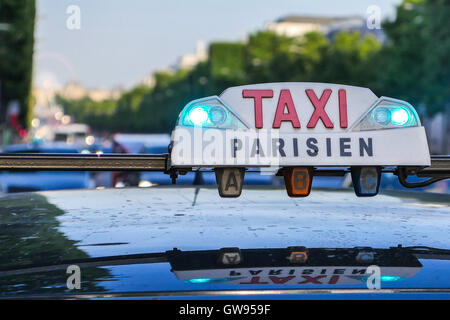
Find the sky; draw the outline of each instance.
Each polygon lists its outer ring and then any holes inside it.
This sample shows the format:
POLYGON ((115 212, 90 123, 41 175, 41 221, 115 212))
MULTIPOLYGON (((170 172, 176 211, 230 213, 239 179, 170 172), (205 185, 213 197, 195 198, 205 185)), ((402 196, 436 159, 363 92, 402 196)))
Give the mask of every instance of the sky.
POLYGON ((350 15, 365 16, 367 8, 372 5, 379 6, 383 18, 394 17, 396 7, 402 0, 316 0, 312 1, 304 0, 171 0, 37 0, 37 25, 35 37, 34 84, 40 86, 45 82, 55 86, 61 86, 73 79, 88 88, 102 88, 109 89, 115 87, 129 88, 156 70, 168 68, 175 63, 180 56, 194 51, 199 40, 209 43, 216 40, 235 41, 242 40, 250 33, 264 28, 265 24, 287 15, 341 16, 350 15), (69 29, 66 21, 72 22, 73 12, 66 12, 75 4, 80 10, 79 29, 69 29))

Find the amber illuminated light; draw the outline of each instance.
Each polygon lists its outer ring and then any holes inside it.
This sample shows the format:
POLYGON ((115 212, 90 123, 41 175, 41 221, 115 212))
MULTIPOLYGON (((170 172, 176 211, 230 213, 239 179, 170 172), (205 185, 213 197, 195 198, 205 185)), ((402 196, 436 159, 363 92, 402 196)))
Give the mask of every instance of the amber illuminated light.
POLYGON ((312 180, 313 176, 313 172, 311 167, 291 167, 285 169, 284 176, 285 183, 287 192, 290 197, 305 197, 309 195, 311 188, 312 180))

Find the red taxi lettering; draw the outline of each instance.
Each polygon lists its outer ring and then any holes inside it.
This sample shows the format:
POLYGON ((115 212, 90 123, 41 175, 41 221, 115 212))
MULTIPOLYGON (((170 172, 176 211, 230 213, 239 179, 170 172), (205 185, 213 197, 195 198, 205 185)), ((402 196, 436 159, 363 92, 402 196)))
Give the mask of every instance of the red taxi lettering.
POLYGON ((329 128, 333 128, 334 126, 324 109, 333 90, 329 89, 324 90, 319 100, 314 91, 310 89, 306 89, 306 93, 308 97, 315 109, 307 125, 307 128, 315 128, 317 123, 320 118, 325 126, 325 127, 329 128))
POLYGON ((322 284, 319 280, 326 277, 326 275, 322 275, 314 277, 310 276, 304 276, 306 275, 302 276, 305 280, 301 282, 298 283, 300 284, 304 284, 311 283, 318 284, 322 284))
POLYGON ((240 284, 268 284, 268 282, 260 282, 260 277, 258 276, 256 277, 252 277, 250 281, 251 282, 240 282, 240 284))
MULTIPOLYGON (((272 127, 277 129, 281 127, 281 122, 291 122, 293 128, 301 128, 300 123, 294 102, 293 101, 290 90, 286 89, 280 90, 280 93, 272 127), (287 113, 285 113, 285 109, 287 109, 287 113)), ((313 89, 308 89, 304 91, 315 109, 307 125, 307 128, 315 128, 320 119, 326 128, 333 128, 334 125, 325 110, 327 104, 332 93, 332 89, 325 89, 319 99, 313 89)), ((243 98, 252 98, 254 102, 255 127, 259 129, 263 128, 263 111, 262 104, 263 98, 273 98, 273 90, 265 90, 257 89, 253 90, 247 89, 242 91, 243 98)), ((347 128, 348 126, 347 101, 346 90, 341 88, 338 92, 339 118, 341 128, 347 128)))
POLYGON ((347 105, 346 92, 344 89, 340 89, 338 92, 339 105, 340 123, 340 127, 343 128, 347 128, 348 124, 347 115, 347 105))
POLYGON ((333 275, 330 279, 328 283, 329 284, 336 284, 340 277, 341 276, 335 275, 333 275))
POLYGON ((294 276, 279 277, 277 276, 269 276, 269 279, 275 284, 284 284, 294 278, 296 277, 294 276))
POLYGON ((273 96, 273 90, 243 90, 242 92, 243 98, 253 98, 254 100, 255 125, 255 127, 259 129, 264 127, 263 126, 262 100, 264 98, 272 98, 273 96))
POLYGON ((289 90, 281 90, 278 102, 274 120, 273 124, 273 128, 280 128, 281 122, 286 121, 290 121, 294 128, 300 128, 300 124, 293 100, 289 90), (284 113, 286 106, 288 111, 289 112, 284 113))

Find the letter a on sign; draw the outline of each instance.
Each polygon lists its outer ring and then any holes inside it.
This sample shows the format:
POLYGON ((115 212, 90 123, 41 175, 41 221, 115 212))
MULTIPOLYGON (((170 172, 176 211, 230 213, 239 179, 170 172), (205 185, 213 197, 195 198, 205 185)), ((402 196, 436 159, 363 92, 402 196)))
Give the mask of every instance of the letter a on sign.
POLYGON ((218 185, 218 189, 220 197, 239 197, 241 193, 244 179, 245 172, 245 168, 215 168, 216 181, 218 185))
POLYGON ((273 128, 280 128, 282 122, 285 121, 291 122, 293 128, 300 128, 300 123, 291 94, 289 90, 281 90, 277 107, 273 124, 273 128), (284 114, 284 110, 287 108, 288 112, 284 114))

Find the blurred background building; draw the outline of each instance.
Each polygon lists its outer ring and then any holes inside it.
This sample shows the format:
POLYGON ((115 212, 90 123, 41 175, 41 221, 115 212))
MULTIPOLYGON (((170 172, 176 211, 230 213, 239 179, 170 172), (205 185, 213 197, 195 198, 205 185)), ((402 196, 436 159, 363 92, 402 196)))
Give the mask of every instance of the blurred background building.
POLYGON ((55 94, 57 94, 64 98, 69 99, 80 99, 87 98, 91 99, 95 101, 101 101, 111 99, 118 99, 124 90, 123 88, 102 89, 100 88, 88 89, 84 87, 79 83, 74 81, 69 81, 65 86, 60 89, 55 91, 55 94))
POLYGON ((201 41, 198 41, 196 47, 196 52, 194 53, 189 53, 184 55, 180 57, 176 65, 176 68, 181 69, 191 69, 197 65, 198 63, 206 61, 208 58, 208 48, 205 42, 201 41))
POLYGON ((366 18, 359 16, 337 17, 315 16, 310 16, 292 15, 277 19, 276 21, 267 23, 265 27, 268 30, 274 31, 278 34, 290 37, 300 37, 310 32, 320 32, 331 38, 337 33, 343 31, 349 32, 358 31, 363 36, 370 33, 376 36, 382 43, 385 39, 382 29, 370 29, 367 27, 366 18))

